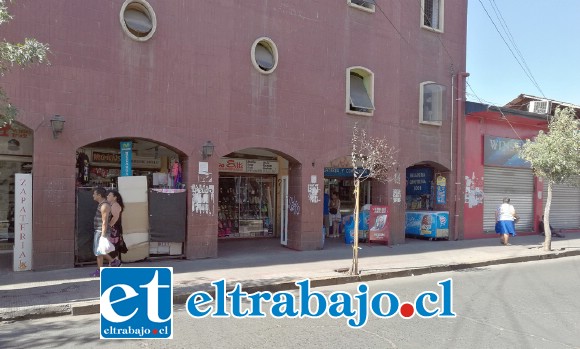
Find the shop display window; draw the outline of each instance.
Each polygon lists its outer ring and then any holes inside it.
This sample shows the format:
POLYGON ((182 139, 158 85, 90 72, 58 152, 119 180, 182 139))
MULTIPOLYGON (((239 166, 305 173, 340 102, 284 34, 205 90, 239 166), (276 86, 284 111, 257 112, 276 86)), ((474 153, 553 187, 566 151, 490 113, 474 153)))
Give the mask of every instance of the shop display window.
POLYGON ((218 231, 219 237, 248 237, 273 236, 274 228, 274 216, 273 211, 275 203, 275 177, 254 177, 237 176, 233 177, 220 177, 219 184, 219 210, 218 231))

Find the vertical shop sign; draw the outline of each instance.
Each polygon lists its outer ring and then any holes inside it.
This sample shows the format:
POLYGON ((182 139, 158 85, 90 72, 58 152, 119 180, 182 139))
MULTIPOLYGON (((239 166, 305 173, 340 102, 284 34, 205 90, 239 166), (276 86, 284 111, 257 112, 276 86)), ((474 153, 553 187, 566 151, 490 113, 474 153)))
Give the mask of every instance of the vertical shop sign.
POLYGON ((16 271, 32 270, 32 180, 32 174, 23 174, 17 173, 15 176, 15 203, 14 218, 15 242, 14 247, 13 270, 16 271))
POLYGON ((436 193, 436 200, 437 204, 445 204, 446 202, 446 178, 442 176, 438 176, 437 178, 436 193))
POLYGON ((130 141, 126 141, 124 142, 120 142, 121 160, 121 176, 131 176, 132 174, 132 142, 130 141))
POLYGON ((389 239, 389 226, 388 221, 389 211, 388 206, 376 205, 371 205, 370 212, 369 225, 369 241, 376 241, 388 243, 389 239))

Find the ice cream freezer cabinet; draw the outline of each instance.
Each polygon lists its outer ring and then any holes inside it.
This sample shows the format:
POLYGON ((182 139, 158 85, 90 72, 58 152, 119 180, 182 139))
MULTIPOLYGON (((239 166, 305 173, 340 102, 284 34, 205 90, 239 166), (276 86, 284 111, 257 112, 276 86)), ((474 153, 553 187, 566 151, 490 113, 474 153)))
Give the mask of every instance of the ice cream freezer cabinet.
POLYGON ((429 238, 448 239, 449 235, 449 211, 407 211, 406 215, 405 234, 408 236, 417 236, 429 238))

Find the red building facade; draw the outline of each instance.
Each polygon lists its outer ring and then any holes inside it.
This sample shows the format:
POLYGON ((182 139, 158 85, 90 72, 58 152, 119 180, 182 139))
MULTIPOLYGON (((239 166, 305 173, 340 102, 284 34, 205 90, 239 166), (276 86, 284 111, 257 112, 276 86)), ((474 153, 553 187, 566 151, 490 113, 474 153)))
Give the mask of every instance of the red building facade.
MULTIPOLYGON (((404 243, 405 209, 405 169, 415 166, 429 166, 453 184, 458 155, 456 146, 462 126, 462 107, 466 36, 466 1, 441 0, 436 14, 424 15, 425 1, 407 1, 375 6, 348 0, 272 2, 264 1, 216 2, 142 0, 126 1, 50 0, 33 4, 22 0, 9 6, 15 20, 1 26, 7 41, 18 41, 28 35, 51 45, 50 65, 11 71, 0 82, 20 112, 17 122, 33 132, 33 269, 68 268, 75 264, 76 153, 85 147, 114 140, 150 141, 179 155, 187 194, 185 258, 218 257, 218 195, 206 211, 196 210, 191 188, 211 183, 219 193, 220 159, 236 154, 269 154, 281 161, 276 182, 288 178, 287 194, 277 201, 291 199, 295 209, 285 216, 277 215, 277 230, 286 229, 288 247, 302 251, 321 248, 322 200, 326 168, 339 167, 350 154, 350 139, 354 122, 398 148, 398 180, 386 185, 373 183, 368 195, 369 203, 389 204, 391 243, 404 243), (58 138, 53 137, 49 119, 58 113, 66 118, 64 129, 58 138), (209 139, 216 147, 211 157, 202 156, 202 147, 209 139), (201 176, 201 162, 209 163, 203 174, 213 174, 213 179, 201 176), (279 227, 283 219, 288 228, 279 227)), ((459 231, 463 206, 454 184, 448 186, 447 200, 438 207, 450 212, 452 230, 459 231)), ((466 230, 466 236, 479 234, 466 230)), ((278 201, 278 210, 285 209, 278 201)))

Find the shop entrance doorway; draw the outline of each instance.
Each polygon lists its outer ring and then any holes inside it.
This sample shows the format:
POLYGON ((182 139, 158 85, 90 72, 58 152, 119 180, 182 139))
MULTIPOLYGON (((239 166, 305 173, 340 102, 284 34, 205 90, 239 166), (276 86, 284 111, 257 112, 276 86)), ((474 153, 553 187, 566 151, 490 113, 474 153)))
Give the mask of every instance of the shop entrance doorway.
POLYGON ((109 190, 117 190, 121 195, 125 207, 122 214, 123 237, 129 251, 121 256, 124 263, 156 257, 169 258, 182 258, 184 254, 183 246, 185 242, 187 226, 187 186, 184 179, 182 163, 188 159, 183 152, 152 140, 135 138, 127 139, 114 138, 90 144, 77 150, 76 226, 75 239, 75 264, 80 265, 96 263, 92 250, 93 231, 93 220, 97 205, 92 196, 93 189, 99 186, 109 190))

